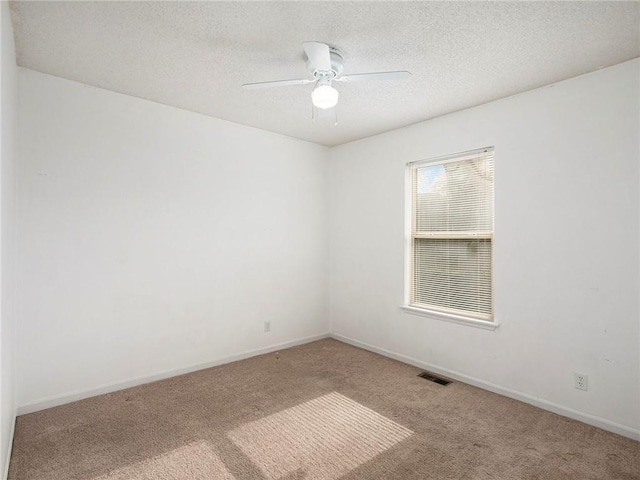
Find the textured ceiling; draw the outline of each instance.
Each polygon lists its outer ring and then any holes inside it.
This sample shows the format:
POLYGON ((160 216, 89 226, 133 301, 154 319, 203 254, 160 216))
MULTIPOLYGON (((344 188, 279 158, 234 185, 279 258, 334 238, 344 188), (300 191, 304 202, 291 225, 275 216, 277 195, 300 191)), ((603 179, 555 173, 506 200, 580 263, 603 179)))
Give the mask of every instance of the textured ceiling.
POLYGON ((42 2, 16 1, 11 4, 19 65, 53 75, 325 145, 336 145, 542 86, 640 56, 640 2, 232 2, 42 2), (311 123, 310 85, 250 91, 241 89, 242 83, 307 77, 301 42, 315 40, 339 47, 345 54, 344 74, 391 70, 409 70, 414 74, 409 81, 336 84, 340 94, 337 128, 329 117, 311 123))

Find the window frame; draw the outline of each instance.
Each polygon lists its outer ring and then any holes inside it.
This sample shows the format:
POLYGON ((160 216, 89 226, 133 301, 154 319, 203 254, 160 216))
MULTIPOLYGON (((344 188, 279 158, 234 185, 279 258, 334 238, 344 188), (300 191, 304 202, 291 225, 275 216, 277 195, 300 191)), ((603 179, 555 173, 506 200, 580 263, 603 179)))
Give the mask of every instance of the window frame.
POLYGON ((435 165, 465 160, 465 157, 472 158, 489 152, 493 153, 494 169, 495 167, 495 148, 492 146, 453 154, 410 162, 406 163, 405 180, 405 223, 404 276, 404 298, 403 303, 400 307, 405 313, 491 330, 495 330, 499 325, 496 317, 495 306, 495 183, 494 176, 494 192, 493 227, 490 234, 480 235, 453 234, 447 238, 491 238, 491 319, 482 318, 447 311, 445 306, 442 310, 435 308, 427 308, 411 303, 412 280, 414 271, 413 257, 414 231, 417 198, 413 194, 413 173, 416 168, 427 165, 435 165))

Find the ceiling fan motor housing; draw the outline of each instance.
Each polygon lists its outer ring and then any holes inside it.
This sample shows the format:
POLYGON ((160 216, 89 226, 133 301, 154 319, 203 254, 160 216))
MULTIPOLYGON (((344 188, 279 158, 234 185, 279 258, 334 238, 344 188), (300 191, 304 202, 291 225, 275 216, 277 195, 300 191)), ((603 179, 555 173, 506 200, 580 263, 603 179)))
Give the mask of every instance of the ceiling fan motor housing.
POLYGON ((307 60, 307 69, 316 79, 327 78, 327 76, 330 80, 341 74, 343 70, 344 58, 343 53, 339 50, 333 47, 329 47, 331 70, 326 71, 315 69, 311 64, 309 60, 307 60))

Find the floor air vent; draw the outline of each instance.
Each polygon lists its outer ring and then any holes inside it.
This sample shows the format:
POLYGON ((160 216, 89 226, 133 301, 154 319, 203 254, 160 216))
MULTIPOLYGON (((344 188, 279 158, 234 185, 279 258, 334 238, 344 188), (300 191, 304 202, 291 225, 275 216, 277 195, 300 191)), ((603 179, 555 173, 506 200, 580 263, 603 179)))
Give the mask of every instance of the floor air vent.
POLYGON ((444 386, 448 385, 452 382, 450 381, 445 379, 437 376, 429 372, 426 372, 426 371, 419 374, 418 373, 418 377, 420 377, 435 383, 437 383, 444 386))

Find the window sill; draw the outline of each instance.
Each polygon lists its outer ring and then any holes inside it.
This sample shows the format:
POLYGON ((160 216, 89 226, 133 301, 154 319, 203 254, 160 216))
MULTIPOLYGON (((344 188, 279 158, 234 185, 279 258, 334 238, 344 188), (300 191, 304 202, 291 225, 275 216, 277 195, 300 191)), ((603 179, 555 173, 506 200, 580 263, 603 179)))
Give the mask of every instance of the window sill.
POLYGON ((405 305, 401 305, 400 309, 407 313, 450 322, 488 330, 494 330, 499 326, 498 322, 477 319, 430 310, 405 305))

